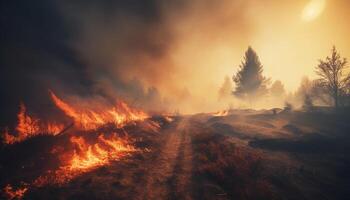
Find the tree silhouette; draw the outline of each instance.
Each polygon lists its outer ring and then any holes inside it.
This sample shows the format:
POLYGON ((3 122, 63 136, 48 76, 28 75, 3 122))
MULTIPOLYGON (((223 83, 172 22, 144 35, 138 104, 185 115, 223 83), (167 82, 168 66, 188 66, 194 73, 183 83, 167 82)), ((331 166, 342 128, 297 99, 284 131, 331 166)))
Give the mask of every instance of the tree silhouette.
POLYGON ((320 77, 318 80, 318 85, 323 88, 326 93, 333 99, 334 107, 338 109, 339 103, 339 99, 341 95, 345 92, 346 88, 350 81, 350 75, 344 75, 344 70, 348 67, 346 58, 341 58, 340 54, 339 54, 336 49, 333 45, 331 57, 327 56, 325 60, 319 60, 319 64, 316 68, 316 74, 320 77))
POLYGON ((306 111, 308 112, 312 112, 314 107, 312 99, 309 94, 305 94, 304 96, 304 100, 302 108, 306 111))
POLYGON ((277 97, 279 98, 285 95, 285 91, 283 83, 281 81, 277 80, 278 81, 275 81, 272 85, 270 89, 270 92, 273 97, 277 97))
POLYGON ((218 99, 220 99, 218 100, 224 99, 230 96, 231 96, 232 88, 233 88, 232 83, 232 82, 228 76, 226 76, 224 80, 224 82, 220 88, 218 93, 219 97, 218 99))
POLYGON ((247 99, 250 101, 254 98, 260 97, 267 93, 267 86, 268 80, 262 75, 263 67, 255 51, 249 46, 247 51, 245 53, 244 60, 241 64, 237 73, 233 76, 233 80, 236 84, 235 92, 234 90, 233 93, 234 95, 240 98, 247 99))

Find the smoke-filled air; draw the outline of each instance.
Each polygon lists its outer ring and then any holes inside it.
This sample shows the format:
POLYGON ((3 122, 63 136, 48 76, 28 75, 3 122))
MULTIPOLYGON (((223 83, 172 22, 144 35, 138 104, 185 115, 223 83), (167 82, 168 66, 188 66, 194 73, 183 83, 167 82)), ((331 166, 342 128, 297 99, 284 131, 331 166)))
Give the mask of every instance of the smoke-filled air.
POLYGON ((350 0, 158 0, 48 0, 26 1, 12 0, 0 2, 0 112, 0 199, 193 199, 347 199, 350 173, 349 141, 350 93, 350 11, 350 0))

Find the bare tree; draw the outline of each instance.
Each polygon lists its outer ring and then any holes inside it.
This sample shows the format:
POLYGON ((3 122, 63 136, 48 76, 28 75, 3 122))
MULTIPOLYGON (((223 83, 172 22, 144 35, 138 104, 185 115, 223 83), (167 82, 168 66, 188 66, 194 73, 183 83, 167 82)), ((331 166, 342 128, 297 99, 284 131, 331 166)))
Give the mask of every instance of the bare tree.
POLYGON ((336 49, 333 45, 331 58, 327 56, 325 60, 319 60, 319 64, 316 68, 316 72, 319 77, 318 83, 325 91, 328 95, 332 97, 335 108, 338 108, 339 104, 339 98, 346 88, 347 84, 349 84, 350 79, 350 75, 344 75, 344 70, 348 67, 346 58, 341 58, 340 54, 339 54, 336 49))

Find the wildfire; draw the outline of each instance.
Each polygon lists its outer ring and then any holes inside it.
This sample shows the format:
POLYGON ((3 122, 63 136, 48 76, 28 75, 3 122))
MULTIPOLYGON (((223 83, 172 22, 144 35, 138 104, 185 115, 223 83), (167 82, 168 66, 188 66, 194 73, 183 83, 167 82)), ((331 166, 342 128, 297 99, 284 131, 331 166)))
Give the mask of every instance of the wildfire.
POLYGON ((42 123, 41 120, 38 119, 29 115, 28 114, 25 106, 22 102, 20 105, 20 110, 17 116, 18 120, 18 123, 16 127, 17 135, 10 134, 8 129, 6 128, 4 133, 2 135, 5 144, 12 144, 18 142, 20 142, 28 138, 38 135, 42 134, 55 135, 59 133, 63 128, 64 127, 62 124, 58 124, 53 122, 46 123, 42 123))
POLYGON ((27 192, 28 188, 26 187, 15 189, 13 189, 13 188, 9 183, 3 190, 4 193, 6 198, 9 199, 19 199, 23 198, 24 194, 27 192))
MULTIPOLYGON (((125 103, 121 101, 117 102, 114 107, 97 110, 96 108, 91 108, 75 106, 70 105, 59 98, 51 91, 49 91, 51 97, 56 106, 61 110, 69 117, 73 119, 75 127, 81 130, 89 130, 96 129, 107 124, 114 124, 118 127, 124 126, 127 123, 148 118, 148 115, 142 111, 130 107, 125 103)), ((34 136, 43 134, 52 135, 56 135, 64 129, 64 125, 53 122, 48 122, 44 123, 39 119, 29 115, 24 104, 20 103, 20 110, 17 116, 18 120, 18 123, 15 129, 17 134, 10 134, 10 133, 7 127, 1 135, 4 143, 11 144, 22 141, 34 136)))
POLYGON ((110 136, 105 136, 105 134, 101 134, 93 141, 89 142, 81 136, 71 136, 70 142, 74 149, 64 152, 55 152, 58 153, 62 153, 61 158, 61 166, 56 170, 50 170, 41 175, 30 184, 25 184, 25 186, 15 189, 9 184, 3 188, 3 193, 7 199, 22 199, 26 192, 32 188, 43 187, 49 185, 61 185, 66 183, 80 175, 91 171, 102 166, 109 165, 112 161, 116 161, 134 152, 138 151, 135 147, 130 144, 131 139, 127 137, 118 137, 116 133, 114 133, 110 136))
POLYGON ((102 166, 108 165, 111 161, 115 161, 133 152, 138 151, 133 146, 128 143, 130 139, 126 138, 121 138, 114 134, 111 137, 107 138, 102 134, 96 139, 98 140, 92 143, 92 144, 86 141, 83 137, 79 136, 72 136, 69 141, 73 144, 74 148, 73 153, 69 152, 61 155, 63 165, 58 170, 54 171, 50 171, 46 174, 40 177, 34 181, 33 185, 37 187, 41 187, 50 184, 63 184, 69 181, 80 174, 85 173, 102 166))
POLYGON ((128 144, 128 140, 119 138, 114 134, 113 137, 106 139, 104 135, 100 135, 98 138, 98 142, 90 146, 82 137, 72 137, 71 142, 77 146, 77 150, 75 150, 69 165, 63 168, 64 170, 73 171, 86 171, 94 168, 100 166, 108 164, 111 160, 115 160, 119 158, 126 153, 136 151, 136 149, 128 144))
POLYGON ((214 116, 226 116, 230 113, 229 112, 228 110, 224 110, 217 112, 212 115, 214 116))
POLYGON ((62 110, 65 114, 73 119, 77 127, 83 130, 88 130, 95 129, 104 125, 112 123, 119 127, 120 127, 131 121, 143 120, 149 116, 142 111, 136 109, 130 108, 126 103, 119 101, 114 107, 110 108, 106 108, 102 110, 97 111, 96 108, 84 108, 74 107, 65 102, 59 98, 50 90, 50 95, 53 101, 58 108, 62 110))
MULTIPOLYGON (((21 199, 27 191, 32 188, 41 187, 48 185, 59 185, 64 184, 76 177, 82 174, 102 166, 108 165, 112 162, 120 159, 138 150, 131 144, 132 140, 126 136, 118 137, 116 133, 101 133, 97 136, 91 135, 81 135, 84 131, 91 130, 95 130, 107 124, 113 124, 118 128, 123 126, 130 122, 147 119, 148 115, 142 111, 129 107, 125 102, 117 102, 115 106, 110 107, 102 106, 97 106, 93 104, 84 107, 80 105, 75 105, 69 104, 56 96, 52 91, 49 91, 51 98, 56 106, 65 113, 65 115, 73 119, 75 130, 80 130, 79 137, 75 134, 70 135, 69 143, 56 145, 51 151, 52 155, 58 157, 60 161, 59 167, 42 173, 42 175, 22 187, 15 189, 9 184, 3 188, 3 192, 8 199, 21 199)), ((33 116, 29 115, 24 104, 21 102, 19 113, 17 114, 18 122, 15 128, 15 134, 10 134, 7 127, 2 134, 4 143, 11 144, 25 140, 28 138, 43 134, 56 135, 63 131, 65 126, 54 122, 45 122, 33 116)))

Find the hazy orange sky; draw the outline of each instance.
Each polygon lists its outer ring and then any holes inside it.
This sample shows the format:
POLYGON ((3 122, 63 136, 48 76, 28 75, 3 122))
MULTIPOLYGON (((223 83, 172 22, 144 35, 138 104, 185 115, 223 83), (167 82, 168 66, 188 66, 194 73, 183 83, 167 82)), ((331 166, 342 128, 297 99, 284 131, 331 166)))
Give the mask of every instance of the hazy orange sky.
POLYGON ((332 45, 335 45, 343 56, 350 57, 350 38, 349 40, 350 31, 349 24, 350 16, 347 10, 350 4, 349 1, 333 0, 309 0, 307 1, 287 1, 292 3, 287 3, 284 1, 276 1, 273 3, 257 6, 255 12, 263 13, 260 17, 252 15, 252 17, 257 24, 257 29, 254 35, 252 44, 260 54, 261 59, 265 66, 266 75, 270 76, 274 79, 281 79, 289 90, 293 90, 297 87, 302 76, 315 77, 314 68, 317 64, 319 59, 329 55, 332 45), (307 13, 316 14, 308 18, 307 13))
POLYGON ((186 20, 180 21, 178 25, 179 32, 183 34, 180 38, 180 45, 174 53, 175 64, 185 67, 185 74, 190 74, 190 79, 199 79, 197 84, 202 85, 203 83, 200 77, 217 86, 222 83, 225 75, 231 76, 237 69, 249 44, 257 51, 265 70, 265 75, 275 80, 282 80, 286 88, 291 91, 297 88, 303 76, 315 77, 314 69, 318 62, 317 60, 328 55, 333 44, 345 58, 350 56, 350 30, 349 25, 350 15, 347 9, 350 5, 350 1, 332 0, 297 0, 293 1, 279 0, 268 0, 266 1, 249 1, 249 3, 224 3, 222 8, 216 8, 221 11, 216 13, 221 16, 210 16, 204 20, 201 11, 186 16, 186 20), (303 16, 303 12, 310 2, 318 8, 318 3, 324 3, 324 8, 318 11, 308 9, 319 14, 313 18, 306 20, 303 16), (216 26, 212 27, 216 23, 223 23, 216 26), (242 21, 236 20, 238 15, 242 21), (217 21, 213 24, 210 20, 217 21), (229 23, 232 16, 232 24, 229 23), (234 12, 242 12, 237 14, 234 12))
MULTIPOLYGON (((6 80, 0 89, 6 98, 4 104, 17 109, 19 101, 36 102, 38 93, 43 96, 42 104, 49 100, 44 92, 49 88, 67 96, 95 96, 109 99, 122 99, 149 110, 178 110, 185 113, 217 111, 232 105, 237 108, 250 106, 244 101, 238 101, 229 95, 230 89, 226 91, 228 101, 218 101, 219 91, 227 76, 229 81, 238 68, 249 45, 257 52, 264 67, 264 75, 274 81, 280 79, 290 93, 298 88, 303 77, 316 78, 314 71, 319 59, 324 59, 329 53, 334 44, 342 56, 350 58, 350 0, 201 0, 97 1, 65 1, 57 0, 17 5, 17 1, 7 4, 1 13, 4 18, 2 25, 2 57, 1 80, 6 80)), ((284 106, 281 102, 277 105, 264 99, 265 106, 284 106)))
POLYGON ((199 107, 211 104, 207 103, 215 100, 218 89, 223 82, 225 76, 231 77, 237 69, 249 44, 256 50, 264 67, 264 74, 273 80, 281 80, 288 91, 295 91, 299 85, 302 77, 307 76, 315 79, 314 69, 319 59, 329 55, 331 49, 334 44, 344 57, 350 57, 350 29, 348 24, 350 20, 350 12, 346 9, 350 8, 350 1, 342 0, 272 0, 230 1, 216 1, 203 4, 202 1, 193 1, 193 5, 188 8, 188 12, 176 13, 166 13, 172 28, 177 35, 177 42, 171 52, 172 65, 176 66, 174 74, 177 87, 189 88, 191 95, 200 99, 201 103, 196 103, 199 107))
MULTIPOLYGON (((117 95, 130 101, 153 109, 158 107, 185 112, 206 112, 226 108, 232 103, 218 101, 218 92, 226 77, 230 77, 236 73, 249 44, 256 50, 264 67, 264 75, 274 80, 281 80, 289 92, 297 90, 303 76, 315 78, 314 70, 319 59, 329 55, 331 49, 334 44, 344 57, 350 57, 350 29, 348 25, 350 18, 350 1, 346 0, 215 0, 168 1, 154 0, 149 3, 131 3, 125 8, 115 5, 115 9, 106 9, 113 5, 101 3, 100 7, 94 4, 74 4, 69 1, 62 5, 62 15, 71 27, 79 27, 73 30, 75 38, 67 42, 84 64, 84 74, 95 83, 91 85, 95 91, 102 91, 110 96, 117 95)), ((247 102, 239 102, 232 99, 234 106, 238 107, 247 102)), ((270 102, 264 105, 277 106, 270 102)))

